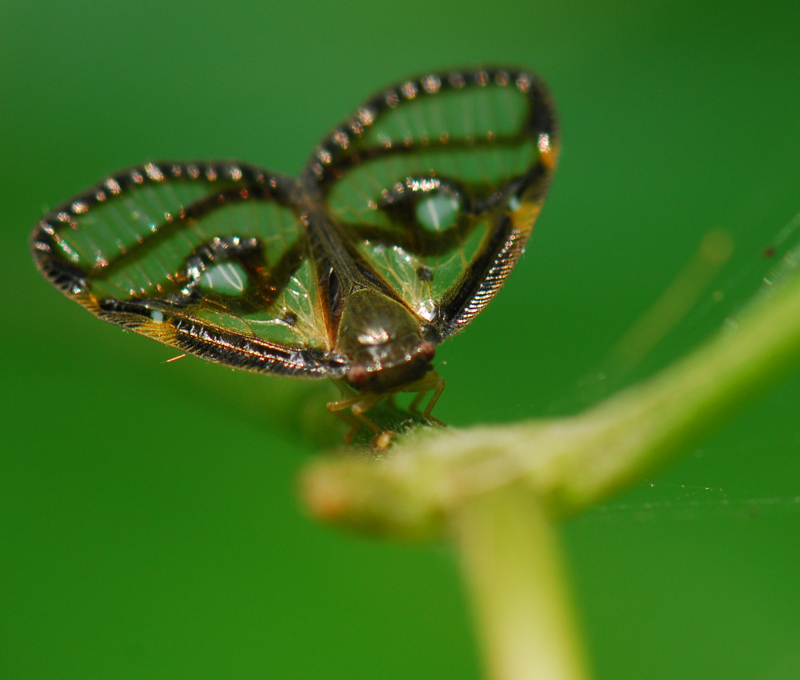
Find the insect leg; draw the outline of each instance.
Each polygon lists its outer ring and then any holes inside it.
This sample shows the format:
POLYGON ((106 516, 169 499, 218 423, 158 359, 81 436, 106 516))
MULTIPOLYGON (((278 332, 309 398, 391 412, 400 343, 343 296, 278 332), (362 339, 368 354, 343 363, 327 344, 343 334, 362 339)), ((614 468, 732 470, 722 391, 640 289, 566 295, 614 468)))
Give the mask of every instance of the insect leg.
POLYGON ((416 415, 420 415, 419 409, 419 405, 425 395, 429 390, 423 389, 418 392, 411 402, 409 406, 409 411, 416 415))
POLYGON ((408 409, 413 413, 419 414, 419 405, 426 393, 430 391, 434 392, 421 415, 436 425, 444 426, 444 423, 430 414, 442 393, 445 387, 445 380, 436 373, 432 373, 409 386, 403 391, 417 392, 408 409))
POLYGON ((375 433, 371 446, 374 451, 376 445, 380 448, 385 448, 388 444, 381 446, 380 442, 383 435, 391 437, 391 433, 386 433, 372 420, 366 416, 366 412, 382 401, 385 395, 376 393, 368 393, 364 394, 358 394, 336 401, 327 403, 327 410, 352 426, 351 431, 345 436, 345 441, 348 445, 362 424, 375 433))
POLYGON ((436 376, 435 380, 431 381, 435 384, 432 388, 434 392, 423 413, 426 418, 435 424, 444 427, 445 423, 430 415, 434 407, 442 393, 445 387, 445 381, 443 377, 436 376))
POLYGON ((335 406, 339 402, 332 402, 327 405, 328 411, 350 426, 351 428, 344 437, 345 443, 349 445, 361 426, 361 422, 358 420, 345 408, 341 410, 336 410, 331 406, 335 406))

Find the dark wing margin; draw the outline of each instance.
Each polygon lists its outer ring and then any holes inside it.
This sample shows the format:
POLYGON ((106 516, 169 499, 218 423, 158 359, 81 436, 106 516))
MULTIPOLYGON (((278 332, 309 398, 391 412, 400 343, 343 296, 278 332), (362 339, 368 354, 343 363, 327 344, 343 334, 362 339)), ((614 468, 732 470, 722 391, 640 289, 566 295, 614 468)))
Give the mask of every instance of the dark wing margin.
POLYGON ((34 230, 30 242, 37 267, 55 287, 99 317, 211 361, 242 369, 316 378, 342 375, 342 360, 329 352, 327 334, 318 314, 315 275, 307 257, 298 207, 297 181, 244 164, 231 162, 196 163, 162 162, 135 167, 116 174, 46 216, 34 230))
POLYGON ((502 286, 521 255, 546 196, 556 165, 559 141, 555 106, 544 83, 529 71, 501 68, 482 68, 477 70, 424 75, 391 87, 371 99, 323 140, 306 166, 301 182, 320 195, 324 205, 355 243, 364 258, 430 330, 431 340, 438 341, 459 332, 485 307, 502 286))

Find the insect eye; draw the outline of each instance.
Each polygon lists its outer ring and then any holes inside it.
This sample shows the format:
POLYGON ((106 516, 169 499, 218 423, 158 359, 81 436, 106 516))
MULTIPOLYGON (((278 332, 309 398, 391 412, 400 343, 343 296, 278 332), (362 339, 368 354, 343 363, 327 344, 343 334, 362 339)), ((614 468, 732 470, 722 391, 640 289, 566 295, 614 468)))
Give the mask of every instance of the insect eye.
POLYGON ((361 364, 355 364, 349 368, 346 375, 346 379, 350 385, 358 388, 364 386, 366 383, 369 375, 366 367, 361 364))
POLYGON ((432 342, 428 341, 422 341, 418 346, 416 350, 417 355, 421 357, 424 361, 430 361, 434 358, 436 350, 435 351, 435 346, 432 342))

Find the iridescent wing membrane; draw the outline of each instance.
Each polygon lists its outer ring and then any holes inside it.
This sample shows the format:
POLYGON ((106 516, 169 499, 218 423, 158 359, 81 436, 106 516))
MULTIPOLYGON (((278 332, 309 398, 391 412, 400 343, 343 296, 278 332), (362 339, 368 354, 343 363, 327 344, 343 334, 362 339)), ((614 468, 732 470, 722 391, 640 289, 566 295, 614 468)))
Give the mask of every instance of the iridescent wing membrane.
POLYGON ((235 163, 153 163, 117 174, 43 219, 33 234, 33 252, 39 268, 53 284, 96 315, 199 356, 239 368, 318 377, 341 374, 341 362, 329 355, 326 331, 317 310, 315 274, 307 258, 297 200, 297 180, 268 174, 257 168, 235 163))
POLYGON ((54 285, 96 315, 206 359, 243 369, 309 377, 344 378, 352 363, 338 348, 324 268, 309 241, 313 221, 324 215, 324 225, 313 227, 315 235, 325 231, 329 249, 341 250, 372 283, 416 315, 424 338, 434 344, 459 331, 484 307, 502 285, 522 252, 547 190, 558 150, 554 109, 543 84, 531 74, 497 69, 427 76, 401 83, 368 101, 321 143, 298 180, 240 163, 152 163, 117 174, 46 216, 32 234, 32 247, 37 266, 54 285))
POLYGON ((434 343, 458 332, 480 312, 501 287, 520 256, 546 194, 557 157, 557 133, 554 107, 543 84, 529 73, 498 69, 427 76, 400 84, 371 99, 322 143, 308 164, 305 174, 321 188, 328 213, 349 233, 351 243, 418 316, 432 326, 434 343))

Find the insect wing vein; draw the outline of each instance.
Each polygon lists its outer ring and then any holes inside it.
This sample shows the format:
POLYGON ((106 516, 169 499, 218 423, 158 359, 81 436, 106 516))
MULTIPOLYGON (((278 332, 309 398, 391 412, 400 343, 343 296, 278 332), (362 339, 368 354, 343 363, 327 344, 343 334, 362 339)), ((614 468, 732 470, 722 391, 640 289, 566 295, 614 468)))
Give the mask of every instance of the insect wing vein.
POLYGON ((116 174, 44 218, 32 235, 32 248, 38 267, 59 289, 100 317, 211 360, 241 368, 319 377, 341 374, 341 359, 330 353, 327 333, 318 310, 315 272, 308 259, 298 201, 297 181, 239 163, 151 163, 116 174))
POLYGON ((403 82, 370 99, 321 143, 306 167, 302 180, 321 194, 324 205, 372 267, 421 320, 434 326, 440 340, 458 332, 486 306, 503 284, 522 253, 547 192, 557 160, 558 134, 554 106, 542 81, 527 72, 502 69, 485 69, 429 75, 403 82))

